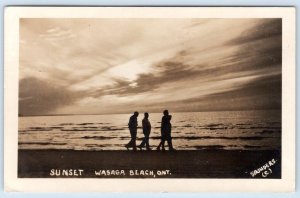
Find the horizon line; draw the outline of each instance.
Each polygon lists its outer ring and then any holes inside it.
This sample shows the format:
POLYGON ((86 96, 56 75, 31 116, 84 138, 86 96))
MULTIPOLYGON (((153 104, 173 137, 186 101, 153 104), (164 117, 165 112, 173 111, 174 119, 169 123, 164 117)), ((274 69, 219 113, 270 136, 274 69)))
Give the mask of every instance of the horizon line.
MULTIPOLYGON (((50 114, 32 115, 23 115, 19 113, 18 116, 19 117, 29 117, 46 116, 69 116, 86 115, 108 115, 125 114, 131 114, 135 111, 128 113, 100 113, 88 114, 90 113, 82 114, 50 114)), ((174 111, 171 113, 185 113, 202 112, 216 112, 233 111, 256 111, 273 110, 283 110, 281 109, 241 109, 239 110, 212 110, 194 111, 174 111)), ((147 112, 150 113, 164 113, 162 112, 157 112, 153 111, 155 112, 147 112)), ((140 111, 139 113, 141 113, 140 111)))

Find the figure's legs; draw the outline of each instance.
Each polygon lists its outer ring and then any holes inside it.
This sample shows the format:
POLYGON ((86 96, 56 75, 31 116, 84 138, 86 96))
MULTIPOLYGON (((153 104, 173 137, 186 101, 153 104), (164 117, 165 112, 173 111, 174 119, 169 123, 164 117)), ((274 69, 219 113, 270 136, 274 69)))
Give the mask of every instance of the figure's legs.
POLYGON ((162 147, 163 152, 165 149, 164 145, 165 141, 165 138, 163 134, 161 137, 161 140, 156 150, 160 150, 160 147, 162 147))
POLYGON ((131 146, 132 148, 132 139, 124 146, 127 148, 128 151, 131 146))
POLYGON ((146 137, 144 137, 141 143, 141 144, 138 146, 141 150, 143 146, 144 147, 146 143, 146 137))
POLYGON ((173 148, 172 142, 172 140, 171 136, 168 136, 167 138, 168 146, 170 151, 172 150, 176 150, 173 148))
POLYGON ((166 139, 167 138, 163 137, 162 141, 161 145, 162 143, 162 151, 165 151, 165 143, 166 139))
POLYGON ((133 144, 132 139, 131 137, 130 141, 126 144, 126 147, 132 147, 132 142, 133 144))
POLYGON ((136 138, 137 130, 133 129, 130 129, 131 139, 127 145, 124 146, 127 148, 127 149, 131 147, 134 149, 132 150, 136 150, 136 138))
POLYGON ((159 144, 156 149, 156 150, 160 150, 160 148, 162 144, 162 139, 159 144))
POLYGON ((145 137, 145 141, 147 151, 148 150, 152 150, 150 149, 149 140, 149 134, 146 134, 145 137))
POLYGON ((135 129, 133 130, 132 131, 132 144, 133 150, 136 150, 136 140, 137 130, 135 129))

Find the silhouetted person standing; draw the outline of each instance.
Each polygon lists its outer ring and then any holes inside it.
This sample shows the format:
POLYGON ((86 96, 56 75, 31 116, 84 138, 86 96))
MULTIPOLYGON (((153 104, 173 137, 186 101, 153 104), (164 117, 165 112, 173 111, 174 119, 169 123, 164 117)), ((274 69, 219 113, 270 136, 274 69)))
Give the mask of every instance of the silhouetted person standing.
POLYGON ((161 126, 161 141, 157 148, 157 150, 160 150, 160 146, 162 146, 162 150, 166 150, 165 149, 164 145, 166 140, 168 143, 169 150, 176 150, 173 147, 172 143, 171 132, 172 125, 171 125, 170 121, 172 117, 169 113, 168 110, 164 110, 163 114, 165 115, 162 117, 161 126))
POLYGON ((149 118, 149 114, 147 113, 148 112, 144 113, 144 119, 142 121, 143 132, 144 136, 143 140, 139 146, 140 149, 146 145, 146 149, 149 150, 151 150, 149 144, 149 138, 151 130, 151 124, 148 118, 149 118))
POLYGON ((128 125, 130 131, 131 139, 127 145, 124 146, 127 148, 127 149, 131 147, 134 149, 132 150, 136 150, 136 144, 137 128, 138 125, 137 118, 139 114, 138 112, 134 112, 134 114, 130 117, 128 125))

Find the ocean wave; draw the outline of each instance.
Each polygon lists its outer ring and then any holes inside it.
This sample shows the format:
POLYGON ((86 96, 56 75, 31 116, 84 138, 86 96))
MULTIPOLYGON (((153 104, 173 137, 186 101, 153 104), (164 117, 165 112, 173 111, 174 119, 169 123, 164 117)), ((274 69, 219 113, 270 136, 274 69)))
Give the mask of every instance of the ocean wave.
POLYGON ((262 130, 264 131, 254 132, 257 134, 270 134, 275 133, 279 133, 282 131, 274 130, 262 130))
POLYGON ((75 125, 75 123, 62 123, 58 124, 58 126, 64 126, 75 125))
POLYGON ((104 131, 100 129, 61 129, 61 131, 77 132, 90 131, 104 131))
POLYGON ((51 131, 54 129, 51 127, 29 127, 27 131, 51 131))
POLYGON ((100 127, 86 126, 82 126, 80 127, 71 127, 74 129, 96 129, 100 127))
POLYGON ((98 140, 113 139, 117 137, 113 137, 101 136, 84 136, 80 138, 85 139, 93 139, 98 140))
POLYGON ((244 145, 243 147, 247 149, 250 148, 254 148, 258 149, 259 148, 264 148, 262 146, 258 146, 250 145, 244 145))
MULTIPOLYGON (((238 137, 228 137, 224 136, 226 137, 222 136, 224 137, 217 136, 219 137, 213 136, 186 136, 178 137, 174 136, 176 137, 172 137, 172 139, 180 139, 191 140, 208 139, 225 139, 229 140, 227 139, 234 140, 261 140, 267 138, 279 138, 277 137, 260 136, 254 136, 238 137)), ((160 139, 160 137, 150 137, 153 139, 160 139)))
POLYGON ((121 128, 105 127, 95 127, 97 128, 91 127, 72 127, 74 128, 69 129, 71 128, 67 129, 61 129, 61 131, 69 131, 76 132, 81 131, 79 132, 86 131, 104 131, 102 132, 109 131, 122 131, 128 129, 126 128, 121 128))
POLYGON ((59 143, 51 142, 53 143, 47 142, 19 142, 18 145, 67 145, 67 143, 59 143))
POLYGON ((76 124, 79 125, 93 125, 97 123, 78 123, 80 124, 76 124))
POLYGON ((85 144, 86 147, 93 147, 91 148, 98 147, 105 148, 106 146, 105 145, 97 144, 85 144))
POLYGON ((205 146, 193 146, 193 148, 195 148, 197 150, 222 150, 226 148, 226 146, 220 145, 207 145, 205 146))

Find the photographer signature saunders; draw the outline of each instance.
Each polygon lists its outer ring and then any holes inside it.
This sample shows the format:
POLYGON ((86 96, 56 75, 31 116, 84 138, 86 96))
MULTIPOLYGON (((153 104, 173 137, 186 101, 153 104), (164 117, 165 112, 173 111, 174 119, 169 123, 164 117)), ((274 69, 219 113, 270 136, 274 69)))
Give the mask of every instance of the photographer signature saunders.
POLYGON ((256 169, 255 170, 250 172, 250 174, 253 178, 254 177, 258 175, 260 175, 265 178, 266 177, 267 177, 271 174, 273 173, 272 168, 275 164, 276 164, 277 160, 273 159, 269 161, 262 166, 256 169))

